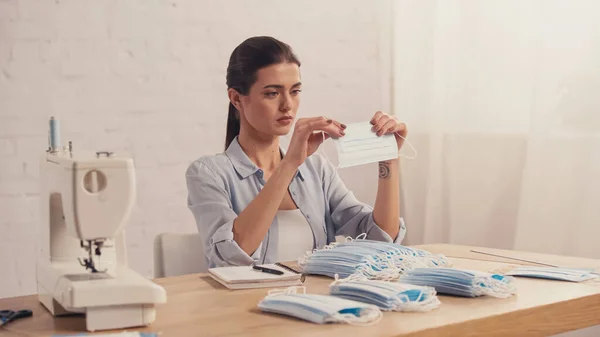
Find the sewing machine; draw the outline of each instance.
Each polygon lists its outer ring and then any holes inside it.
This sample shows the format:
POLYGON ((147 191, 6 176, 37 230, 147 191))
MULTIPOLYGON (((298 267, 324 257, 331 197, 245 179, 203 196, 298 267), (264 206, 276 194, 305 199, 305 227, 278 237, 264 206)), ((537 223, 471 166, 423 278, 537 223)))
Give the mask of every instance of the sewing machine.
POLYGON ((80 153, 74 152, 70 141, 68 147, 60 147, 57 121, 51 118, 50 125, 49 149, 42 155, 40 168, 41 190, 41 240, 40 244, 42 256, 37 266, 37 282, 39 301, 55 316, 77 313, 85 314, 87 331, 133 327, 148 325, 155 320, 155 304, 166 302, 166 292, 163 288, 130 269, 127 262, 124 227, 131 212, 136 194, 134 165, 131 158, 117 156, 109 152, 80 153))

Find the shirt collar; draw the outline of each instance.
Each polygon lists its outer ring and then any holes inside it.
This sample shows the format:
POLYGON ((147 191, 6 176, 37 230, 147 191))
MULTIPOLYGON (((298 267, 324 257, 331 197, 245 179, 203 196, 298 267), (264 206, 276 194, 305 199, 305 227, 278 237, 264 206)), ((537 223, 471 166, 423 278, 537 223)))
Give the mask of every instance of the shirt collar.
MULTIPOLYGON (((232 163, 234 168, 239 175, 244 179, 256 173, 260 168, 254 164, 246 154, 241 147, 238 141, 238 137, 236 136, 228 147, 225 152, 229 158, 232 163)), ((295 176, 299 176, 304 182, 304 179, 307 175, 306 160, 298 169, 295 176)), ((280 145, 280 151, 283 157, 286 153, 284 149, 280 145)))

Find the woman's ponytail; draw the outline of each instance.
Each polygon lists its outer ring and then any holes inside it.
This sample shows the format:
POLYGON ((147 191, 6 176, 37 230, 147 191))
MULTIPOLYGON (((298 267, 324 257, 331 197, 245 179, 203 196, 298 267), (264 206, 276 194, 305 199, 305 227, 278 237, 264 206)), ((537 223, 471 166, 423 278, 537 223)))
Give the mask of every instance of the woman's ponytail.
POLYGON ((240 121, 238 116, 238 112, 234 105, 230 102, 229 104, 226 134, 225 148, 226 150, 237 135, 238 137, 240 130, 240 121))

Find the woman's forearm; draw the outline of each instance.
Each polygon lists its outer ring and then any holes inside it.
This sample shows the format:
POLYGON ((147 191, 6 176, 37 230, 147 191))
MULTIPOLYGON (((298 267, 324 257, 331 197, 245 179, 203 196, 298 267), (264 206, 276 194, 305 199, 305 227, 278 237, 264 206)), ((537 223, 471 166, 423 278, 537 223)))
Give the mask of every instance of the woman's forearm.
POLYGON ((379 227, 387 233, 394 239, 398 236, 400 224, 399 221, 400 215, 399 206, 400 198, 399 158, 394 160, 384 161, 379 163, 379 174, 377 194, 373 214, 374 220, 379 227))
POLYGON ((283 160, 278 167, 273 173, 257 196, 238 216, 234 221, 233 226, 233 230, 234 240, 248 255, 252 255, 264 238, 288 189, 288 187, 297 169, 295 166, 283 160))

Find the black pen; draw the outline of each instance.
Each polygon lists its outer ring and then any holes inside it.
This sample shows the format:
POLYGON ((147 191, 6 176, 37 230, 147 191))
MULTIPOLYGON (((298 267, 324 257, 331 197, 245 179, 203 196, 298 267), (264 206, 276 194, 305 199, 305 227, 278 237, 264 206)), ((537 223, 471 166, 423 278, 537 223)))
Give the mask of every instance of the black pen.
POLYGON ((274 269, 254 265, 253 268, 253 269, 258 270, 262 272, 278 275, 282 275, 284 274, 282 271, 274 269))

